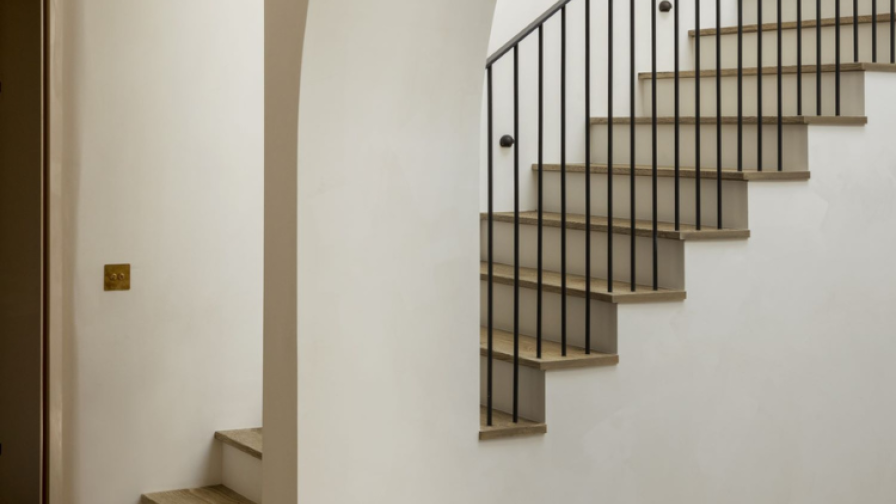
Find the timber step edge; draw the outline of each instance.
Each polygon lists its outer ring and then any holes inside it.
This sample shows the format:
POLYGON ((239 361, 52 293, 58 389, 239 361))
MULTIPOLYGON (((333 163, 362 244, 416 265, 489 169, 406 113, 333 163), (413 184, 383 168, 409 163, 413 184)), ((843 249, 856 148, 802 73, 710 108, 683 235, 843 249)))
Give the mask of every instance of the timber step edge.
POLYGON ((487 426, 487 408, 480 405, 480 422, 479 441, 518 437, 543 435, 547 433, 547 428, 546 423, 536 422, 520 418, 518 423, 514 423, 510 414, 497 410, 493 409, 492 426, 487 426))
POLYGON ((263 434, 261 428, 244 429, 223 431, 215 432, 215 439, 234 448, 262 461, 263 455, 263 434))
POLYGON ((141 496, 141 504, 255 504, 254 502, 222 485, 219 485, 202 488, 179 490, 145 494, 141 496))
MULTIPOLYGON (((849 62, 851 63, 841 63, 841 73, 860 72, 896 72, 896 65, 887 63, 849 62)), ((765 66, 761 67, 743 67, 742 76, 755 76, 761 71, 762 75, 777 75, 777 66, 765 66)), ((698 73, 700 77, 714 77, 719 73, 724 77, 736 77, 738 73, 738 68, 724 68, 719 71, 714 69, 702 70, 698 73)), ((781 75, 797 74, 800 68, 796 65, 781 66, 781 75)), ((802 65, 801 70, 803 74, 817 74, 817 65, 802 65)), ((663 71, 656 74, 656 79, 671 79, 675 78, 675 72, 663 71)), ((696 77, 696 71, 692 70, 679 71, 679 77, 683 79, 696 77)), ((822 64, 821 73, 832 73, 836 71, 836 64, 822 64)), ((652 72, 639 72, 639 80, 652 80, 652 72)))
MULTIPOLYGON (((822 28, 836 26, 837 17, 830 17, 821 19, 821 24, 822 28)), ((727 26, 721 28, 720 34, 725 35, 738 34, 738 26, 727 26)), ((857 24, 871 24, 874 20, 873 15, 861 15, 857 17, 857 24)), ((749 24, 742 27, 742 33, 753 33, 759 31, 759 24, 749 24)), ((797 21, 781 22, 781 30, 797 29, 798 25, 797 21)), ((806 19, 802 21, 802 28, 815 28, 818 20, 814 19, 806 19)), ((762 31, 777 31, 778 24, 774 22, 762 24, 762 31)), ((851 26, 853 23, 853 16, 841 16, 840 19, 841 26, 851 26)), ((889 13, 878 14, 876 21, 878 23, 882 23, 891 21, 889 13)), ((700 29, 699 35, 704 36, 715 35, 717 30, 713 28, 700 29)), ((697 33, 695 30, 689 30, 689 37, 695 37, 697 33)))
MULTIPOLYGON (((557 342, 544 339, 542 343, 542 358, 537 358, 537 338, 520 334, 519 339, 519 355, 520 365, 546 371, 615 365, 619 363, 619 355, 603 353, 593 351, 589 354, 585 354, 585 349, 568 345, 566 357, 562 355, 562 345, 557 342)), ((514 357, 513 347, 514 339, 514 333, 493 328, 493 357, 497 360, 513 363, 514 357)), ((480 330, 481 356, 488 356, 488 329, 483 326, 480 330)))
MULTIPOLYGON (((844 126, 862 126, 867 124, 867 116, 807 116, 782 116, 782 125, 821 125, 844 126)), ((657 118, 657 125, 673 125, 677 122, 674 116, 661 116, 657 118)), ((735 125, 741 122, 737 116, 722 116, 721 125, 735 125)), ((610 122, 608 117, 592 117, 590 123, 594 125, 605 125, 610 122)), ((715 115, 700 117, 700 124, 717 124, 717 119, 715 115)), ((681 116, 678 123, 687 125, 696 123, 696 116, 681 116)), ((742 116, 742 124, 758 124, 759 120, 758 116, 742 116)), ((635 123, 647 125, 652 124, 653 117, 648 116, 634 118, 635 123)), ((613 124, 631 124, 632 117, 613 117, 613 124)), ((776 125, 778 120, 776 115, 762 117, 762 124, 776 125)))
MULTIPOLYGON (((741 171, 723 168, 721 172, 722 180, 737 181, 804 181, 809 180, 811 176, 809 171, 767 171, 747 170, 741 171)), ((591 163, 590 168, 591 174, 605 175, 610 172, 609 165, 600 163, 591 163)), ((635 176, 644 177, 652 177, 652 167, 648 165, 635 165, 635 176)), ((627 164, 614 164, 612 170, 613 175, 630 175, 632 168, 627 164)), ((587 166, 583 163, 567 163, 566 167, 567 173, 585 173, 587 166)), ((719 175, 716 169, 704 168, 699 170, 701 178, 714 181, 719 175)), ((664 178, 675 178, 675 169, 671 167, 658 167, 656 176, 664 178)), ((695 179, 698 171, 692 167, 681 167, 679 173, 681 178, 695 179)), ((543 167, 544 172, 558 172, 562 171, 561 165, 554 163, 548 164, 544 162, 543 167)), ((538 172, 538 163, 532 165, 533 171, 538 172)))

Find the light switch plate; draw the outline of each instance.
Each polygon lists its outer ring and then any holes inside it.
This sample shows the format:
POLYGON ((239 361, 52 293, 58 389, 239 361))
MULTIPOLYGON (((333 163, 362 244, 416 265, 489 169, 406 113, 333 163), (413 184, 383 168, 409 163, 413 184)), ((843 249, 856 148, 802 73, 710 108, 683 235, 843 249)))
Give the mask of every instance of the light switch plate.
POLYGON ((126 291, 130 290, 131 279, 130 264, 112 264, 110 265, 105 265, 104 272, 104 291, 126 291))

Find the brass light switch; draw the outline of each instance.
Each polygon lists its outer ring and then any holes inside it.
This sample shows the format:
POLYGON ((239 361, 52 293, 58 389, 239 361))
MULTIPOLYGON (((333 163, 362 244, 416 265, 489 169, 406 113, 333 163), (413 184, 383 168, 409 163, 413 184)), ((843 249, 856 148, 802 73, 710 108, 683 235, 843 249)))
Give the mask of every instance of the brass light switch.
POLYGON ((105 265, 104 272, 104 291, 126 291, 130 290, 131 277, 130 272, 130 264, 115 264, 111 265, 105 265))

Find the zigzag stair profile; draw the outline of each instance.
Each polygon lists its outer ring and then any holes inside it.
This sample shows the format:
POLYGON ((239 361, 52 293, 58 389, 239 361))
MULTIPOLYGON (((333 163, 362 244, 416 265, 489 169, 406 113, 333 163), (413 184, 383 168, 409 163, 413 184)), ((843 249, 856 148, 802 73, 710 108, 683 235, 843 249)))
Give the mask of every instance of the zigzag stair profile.
MULTIPOLYGON (((617 111, 613 117, 590 117, 591 163, 557 162, 556 158, 532 164, 528 177, 543 207, 521 209, 517 214, 504 207, 480 215, 483 242, 480 269, 483 297, 480 335, 481 381, 486 384, 486 362, 510 377, 508 366, 520 365, 518 373, 556 373, 564 370, 616 366, 621 361, 614 344, 602 339, 587 352, 581 345, 583 334, 576 334, 577 345, 561 345, 556 326, 545 327, 541 343, 532 333, 535 307, 532 291, 540 289, 540 296, 555 296, 545 310, 555 310, 564 294, 564 278, 559 269, 561 250, 566 250, 565 300, 578 303, 577 313, 614 313, 620 303, 685 302, 686 290, 631 280, 631 275, 615 274, 611 290, 607 278, 607 251, 639 244, 638 267, 644 269, 644 251, 657 250, 663 267, 679 270, 683 282, 686 243, 711 240, 749 240, 746 197, 750 183, 805 182, 811 178, 806 138, 813 127, 865 127, 865 74, 896 72, 896 64, 890 64, 889 43, 881 45, 882 56, 872 63, 869 40, 854 48, 852 35, 842 37, 842 59, 835 65, 835 51, 826 46, 819 66, 815 51, 815 18, 803 17, 804 41, 802 58, 786 50, 780 62, 764 53, 775 48, 774 38, 758 56, 757 35, 777 37, 777 23, 745 24, 741 32, 754 37, 743 45, 744 59, 739 71, 736 56, 737 27, 709 27, 690 31, 690 37, 701 39, 700 67, 674 71, 638 72, 637 81, 644 111, 635 117, 617 111), (592 244, 590 291, 582 272, 586 234, 592 244), (492 283, 495 321, 489 345, 486 286, 492 283), (510 313, 519 302, 521 316, 529 319, 528 332, 512 330, 516 322, 510 313), (687 209, 676 226, 669 209, 680 196, 680 206, 687 209), (489 275, 488 229, 493 233, 493 273, 489 275), (736 83, 741 76, 748 101, 739 104, 736 83), (651 163, 651 136, 654 123, 660 138, 651 163), (537 247, 545 256, 542 272, 533 266, 537 247), (518 283, 512 255, 514 241, 519 243, 518 283), (611 214, 606 197, 608 187, 617 187, 611 214), (650 110, 654 85, 658 96, 656 118, 650 110), (630 150, 630 133, 633 129, 638 136, 637 150, 630 150), (716 202, 720 220, 726 198, 724 226, 715 223, 716 202), (677 82, 681 105, 676 118, 674 97, 677 82), (816 91, 822 89, 824 108, 816 108, 816 91), (585 205, 586 181, 590 182, 591 206, 585 205), (610 165, 607 145, 611 139, 616 148, 610 165), (577 245, 560 249, 561 236, 577 245), (672 146, 680 131, 683 139, 673 154, 672 146), (716 43, 723 66, 716 67, 716 43), (703 191, 703 209, 694 199, 703 191), (782 102, 778 103, 778 78, 781 82, 782 102), (833 105, 835 98, 842 107, 840 115, 833 105), (698 128, 703 142, 694 143, 698 128), (738 160, 738 143, 745 156, 738 160), (798 92, 804 101, 795 103, 798 92)), ((480 440, 547 434, 546 413, 517 421, 496 405, 492 425, 486 425, 487 392, 484 387, 480 420, 480 440)), ((875 22, 880 24, 881 40, 889 40, 890 14, 858 15, 854 21, 866 38, 875 22)), ((798 24, 791 20, 780 24, 785 43, 795 40, 798 24)), ((833 40, 836 20, 828 16, 821 20, 823 40, 833 40)), ((852 14, 841 16, 841 27, 855 25, 852 14)), ((552 313, 537 320, 563 320, 561 315, 552 313)), ((518 382, 524 387, 545 382, 541 379, 518 382)), ((627 60, 619 71, 628 76, 627 60)), ((502 56, 500 52, 489 60, 490 64, 502 56)), ((608 325, 616 338, 615 322, 608 325)), ((540 395, 520 393, 522 398, 540 395)), ((500 393, 509 393, 506 383, 500 393)))

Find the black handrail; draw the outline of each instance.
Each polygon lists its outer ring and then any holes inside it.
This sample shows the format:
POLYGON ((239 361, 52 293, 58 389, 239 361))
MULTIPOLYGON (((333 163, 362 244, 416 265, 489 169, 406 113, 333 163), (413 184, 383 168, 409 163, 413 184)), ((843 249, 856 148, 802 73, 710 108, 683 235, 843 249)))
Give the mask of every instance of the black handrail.
POLYGON ((529 35, 539 28, 548 20, 573 0, 560 0, 519 33, 487 59, 486 64, 487 68, 491 66, 503 56, 515 47, 529 35))

